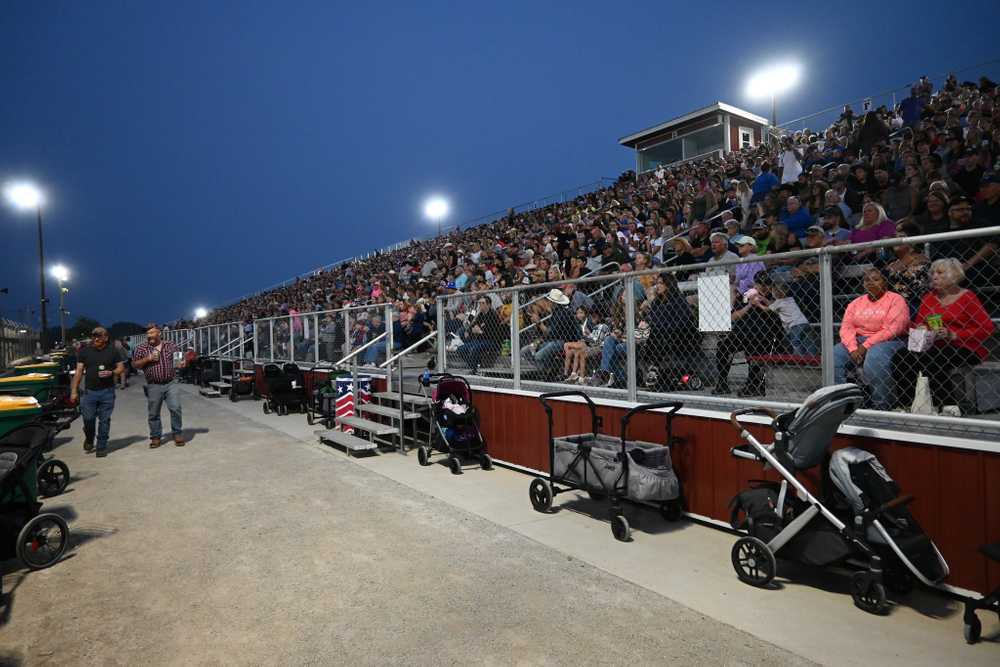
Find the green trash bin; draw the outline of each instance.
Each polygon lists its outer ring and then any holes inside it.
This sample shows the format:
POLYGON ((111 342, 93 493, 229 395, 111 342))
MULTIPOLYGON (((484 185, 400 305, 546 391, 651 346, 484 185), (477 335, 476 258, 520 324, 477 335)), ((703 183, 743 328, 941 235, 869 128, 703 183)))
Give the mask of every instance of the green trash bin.
POLYGON ((56 376, 45 373, 28 373, 28 374, 5 377, 0 377, 0 395, 29 396, 36 398, 40 403, 48 400, 52 391, 56 385, 56 376))
POLYGON ((12 430, 30 422, 42 415, 42 409, 37 399, 31 396, 20 396, 0 395, 0 438, 12 430))
POLYGON ((31 373, 46 373, 54 375, 58 374, 61 368, 60 364, 56 362, 40 362, 38 363, 24 364, 15 366, 13 369, 16 375, 25 375, 31 373))

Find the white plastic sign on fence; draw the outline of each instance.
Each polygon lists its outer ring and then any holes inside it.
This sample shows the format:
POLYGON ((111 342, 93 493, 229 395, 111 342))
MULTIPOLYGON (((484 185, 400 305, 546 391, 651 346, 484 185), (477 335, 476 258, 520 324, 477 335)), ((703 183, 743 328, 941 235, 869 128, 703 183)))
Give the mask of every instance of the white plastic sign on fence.
POLYGON ((704 332, 728 332, 732 329, 731 310, 731 299, 730 280, 728 272, 714 274, 705 273, 697 279, 698 296, 699 331, 704 332))

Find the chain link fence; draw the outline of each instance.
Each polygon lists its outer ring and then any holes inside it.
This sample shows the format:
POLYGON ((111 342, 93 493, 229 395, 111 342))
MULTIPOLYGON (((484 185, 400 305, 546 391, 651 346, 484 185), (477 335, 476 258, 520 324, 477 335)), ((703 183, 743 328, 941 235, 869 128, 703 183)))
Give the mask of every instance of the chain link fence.
POLYGON ((769 405, 785 409, 823 386, 853 381, 865 388, 867 400, 857 422, 897 422, 948 433, 978 431, 995 434, 994 421, 1000 421, 1000 340, 995 332, 1000 318, 1000 292, 995 254, 978 263, 973 259, 983 246, 997 247, 998 228, 909 238, 901 231, 898 238, 851 246, 826 246, 821 231, 807 231, 800 252, 757 255, 759 239, 713 235, 710 261, 649 271, 510 288, 447 294, 438 298, 439 324, 447 334, 440 341, 444 370, 478 377, 479 383, 541 390, 583 386, 593 393, 633 400, 661 400, 664 394, 680 394, 688 404, 727 409, 740 405, 769 405))
POLYGON ((21 323, 5 319, 0 319, 0 367, 5 368, 13 361, 20 358, 31 356, 37 353, 39 340, 38 332, 21 323))

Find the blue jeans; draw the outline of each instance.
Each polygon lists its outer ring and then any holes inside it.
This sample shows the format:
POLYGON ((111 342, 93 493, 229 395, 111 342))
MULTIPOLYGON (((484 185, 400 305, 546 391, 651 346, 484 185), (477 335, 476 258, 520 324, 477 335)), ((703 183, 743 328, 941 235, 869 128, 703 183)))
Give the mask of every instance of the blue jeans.
POLYGON ((181 436, 182 430, 182 414, 179 385, 174 381, 164 384, 146 384, 145 391, 147 399, 149 429, 151 438, 160 438, 162 434, 162 427, 160 415, 163 402, 166 402, 170 415, 171 430, 175 438, 181 436))
POLYGON ((616 380, 616 384, 621 385, 625 385, 625 357, 627 353, 627 347, 625 343, 619 341, 611 336, 607 336, 604 341, 602 347, 601 370, 613 374, 616 380))
POLYGON ((386 346, 386 340, 382 339, 374 344, 366 350, 364 352, 364 363, 368 365, 375 365, 378 361, 381 355, 385 354, 386 346))
POLYGON ((534 355, 535 361, 539 368, 548 368, 554 359, 563 350, 564 340, 552 340, 543 343, 539 346, 534 355))
POLYGON ((484 339, 473 339, 465 342, 465 344, 458 348, 457 353, 470 369, 477 369, 482 365, 484 357, 489 355, 498 351, 499 345, 495 341, 484 339))
POLYGON ((819 346, 811 326, 808 324, 799 324, 792 327, 788 330, 787 336, 794 355, 813 356, 819 355, 819 346))
MULTIPOLYGON (((895 405, 895 384, 892 375, 892 360, 896 352, 904 346, 905 342, 900 340, 891 340, 874 345, 867 351, 863 365, 864 382, 871 389, 871 409, 880 410, 891 410, 895 405)), ((843 343, 838 343, 834 348, 834 379, 837 384, 846 382, 846 370, 855 365, 843 343)), ((865 339, 861 337, 857 338, 860 345, 865 339)))
POLYGON ((85 439, 93 442, 95 434, 95 418, 97 422, 97 435, 96 446, 98 450, 106 449, 109 437, 111 416, 115 405, 115 389, 112 387, 107 389, 93 390, 88 390, 82 395, 80 407, 83 420, 85 439))

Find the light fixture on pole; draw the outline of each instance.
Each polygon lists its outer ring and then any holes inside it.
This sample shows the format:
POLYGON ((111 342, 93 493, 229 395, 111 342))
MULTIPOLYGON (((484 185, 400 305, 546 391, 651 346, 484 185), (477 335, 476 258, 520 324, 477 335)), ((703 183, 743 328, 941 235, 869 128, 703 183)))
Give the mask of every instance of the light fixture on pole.
POLYGON ((771 123, 773 129, 777 127, 776 97, 790 89, 798 82, 801 72, 801 66, 793 63, 787 63, 769 67, 759 72, 749 79, 746 88, 747 95, 752 98, 759 99, 770 97, 771 105, 771 123))
POLYGON ((195 321, 203 319, 208 316, 208 310, 203 307, 199 307, 194 310, 195 321))
POLYGON ((43 352, 47 347, 47 300, 45 292, 45 274, 41 209, 44 202, 44 197, 40 189, 30 182, 14 182, 8 184, 4 189, 5 195, 9 203, 16 209, 22 211, 36 210, 37 219, 40 286, 41 323, 40 342, 43 352))
POLYGON ((62 264, 53 266, 49 273, 57 280, 59 288, 59 311, 61 338, 62 347, 67 347, 65 317, 66 314, 64 297, 70 290, 63 284, 69 280, 69 269, 62 264))
POLYGON ((449 202, 444 198, 440 196, 432 196, 424 203, 424 216, 432 222, 436 222, 438 227, 438 236, 440 236, 442 231, 442 222, 447 216, 450 210, 449 202))

